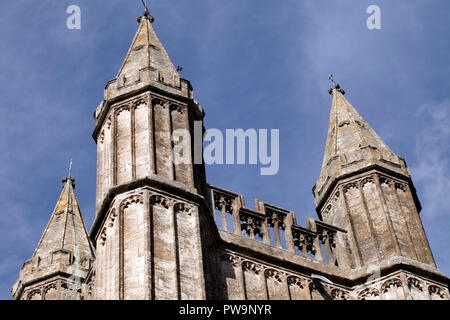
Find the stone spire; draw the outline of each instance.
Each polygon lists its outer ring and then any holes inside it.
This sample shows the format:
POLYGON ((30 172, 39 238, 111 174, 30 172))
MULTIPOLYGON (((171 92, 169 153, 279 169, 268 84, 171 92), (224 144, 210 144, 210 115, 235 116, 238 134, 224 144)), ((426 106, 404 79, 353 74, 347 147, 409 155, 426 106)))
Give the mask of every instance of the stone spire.
POLYGON ((146 9, 143 17, 137 18, 140 25, 137 31, 123 63, 116 77, 118 82, 118 88, 125 87, 133 87, 137 86, 142 82, 148 84, 154 82, 161 82, 177 88, 180 86, 180 76, 166 51, 155 32, 152 25, 154 19, 146 9))
POLYGON ((345 92, 340 88, 339 84, 333 82, 335 88, 328 90, 333 97, 326 146, 320 176, 313 189, 316 205, 316 210, 321 220, 348 231, 351 263, 355 268, 369 265, 373 263, 384 263, 389 264, 392 259, 406 259, 407 263, 418 263, 435 268, 435 264, 419 215, 421 207, 409 171, 404 160, 393 152, 383 141, 344 96, 345 92))
POLYGON ((21 270, 19 278, 13 288, 13 299, 80 299, 78 290, 73 291, 73 285, 80 284, 84 278, 94 259, 94 249, 89 239, 85 224, 74 192, 75 182, 74 177, 63 178, 63 188, 50 219, 31 259, 25 262, 21 270))
POLYGON ((72 177, 68 178, 63 178, 63 189, 58 200, 49 222, 41 238, 33 255, 33 258, 37 256, 42 257, 49 256, 52 252, 60 250, 64 251, 71 252, 74 261, 78 259, 81 264, 81 259, 92 258, 94 255, 93 250, 88 237, 88 233, 82 216, 74 190, 75 186, 75 179, 72 177))
MULTIPOLYGON (((109 81, 104 90, 104 99, 96 109, 94 116, 96 123, 101 122, 109 111, 109 103, 116 100, 120 100, 124 98, 128 95, 135 95, 150 89, 154 89, 189 99, 193 99, 193 90, 189 81, 180 77, 178 70, 182 70, 182 68, 176 68, 170 58, 158 37, 152 25, 155 20, 146 9, 143 16, 138 17, 139 26, 137 30, 123 62, 115 78, 109 81)), ((93 136, 96 140, 99 128, 95 129, 93 136)))
POLYGON ((344 96, 345 92, 341 89, 339 84, 334 83, 334 89, 329 88, 329 92, 333 97, 327 138, 320 176, 314 187, 314 193, 316 200, 316 205, 322 198, 324 193, 328 186, 337 179, 360 170, 376 165, 384 167, 387 169, 403 175, 409 178, 410 173, 403 158, 396 155, 385 143, 344 96))

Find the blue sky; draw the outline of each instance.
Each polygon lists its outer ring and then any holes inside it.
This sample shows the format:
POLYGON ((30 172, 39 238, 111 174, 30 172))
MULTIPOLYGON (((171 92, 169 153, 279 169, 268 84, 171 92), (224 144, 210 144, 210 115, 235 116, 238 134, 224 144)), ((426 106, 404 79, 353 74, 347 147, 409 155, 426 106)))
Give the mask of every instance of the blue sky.
MULTIPOLYGON (((450 276, 449 242, 450 204, 446 197, 450 194, 450 60, 449 20, 450 2, 443 0, 416 1, 406 0, 315 0, 226 0, 155 0, 147 2, 156 20, 154 27, 175 65, 184 66, 183 77, 191 81, 197 99, 206 111, 206 128, 270 128, 280 129, 280 170, 276 176, 259 176, 259 166, 241 165, 216 165, 207 167, 208 182, 245 195, 247 206, 252 208, 255 198, 295 211, 298 223, 305 225, 304 216, 316 217, 311 189, 319 175, 325 143, 331 100, 327 90, 330 85, 327 78, 330 71, 346 91, 346 96, 396 154, 406 158, 423 207, 421 218, 439 269, 450 276), (372 3, 381 7, 381 30, 368 30, 366 9, 372 3)), ((88 228, 94 220, 96 147, 92 138, 94 109, 102 99, 105 83, 116 75, 137 28, 136 18, 143 11, 139 0, 49 0, 33 1, 17 0, 0 3, 0 69, 1 114, 0 126, 0 299, 9 299, 11 286, 17 278, 22 264, 31 256, 51 214, 61 189, 61 177, 67 174, 70 158, 74 161, 73 174, 77 180, 76 191, 88 228), (81 7, 81 30, 68 30, 66 9, 71 3, 81 7)))

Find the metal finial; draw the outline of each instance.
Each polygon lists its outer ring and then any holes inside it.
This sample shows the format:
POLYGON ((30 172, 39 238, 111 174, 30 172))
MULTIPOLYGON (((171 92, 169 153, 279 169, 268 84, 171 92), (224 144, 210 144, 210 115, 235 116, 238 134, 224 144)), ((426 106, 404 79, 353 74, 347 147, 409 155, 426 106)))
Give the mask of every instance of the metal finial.
POLYGON ((148 8, 145 1, 143 0, 141 0, 144 7, 147 12, 149 12, 148 8))
MULTIPOLYGON (((141 0, 142 3, 145 9, 143 16, 149 19, 150 23, 152 23, 156 20, 155 19, 150 13, 146 3, 144 0, 141 0)), ((141 16, 136 20, 140 23, 142 18, 141 16)))
MULTIPOLYGON (((345 93, 346 92, 342 89, 341 89, 339 84, 335 82, 332 74, 330 72, 329 77, 329 79, 332 83, 334 87, 334 89, 335 89, 339 92, 344 95, 345 93)), ((331 96, 333 94, 333 90, 331 87, 328 91, 331 96)))
POLYGON ((71 176, 72 163, 72 159, 71 158, 70 162, 68 176, 69 179, 71 176))
POLYGON ((143 0, 141 0, 143 5, 145 9, 144 14, 144 16, 149 18, 150 17, 151 17, 149 10, 145 1, 143 0))
POLYGON ((329 76, 329 80, 333 83, 334 86, 336 84, 334 80, 333 76, 330 72, 329 76))

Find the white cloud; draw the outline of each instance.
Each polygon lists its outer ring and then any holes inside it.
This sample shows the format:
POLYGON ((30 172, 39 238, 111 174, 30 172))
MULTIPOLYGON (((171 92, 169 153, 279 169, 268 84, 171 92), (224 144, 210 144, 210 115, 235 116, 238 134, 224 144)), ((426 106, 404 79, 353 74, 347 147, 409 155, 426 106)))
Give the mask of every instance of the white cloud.
POLYGON ((416 164, 412 166, 411 171, 419 192, 422 204, 424 214, 433 217, 450 214, 450 204, 446 198, 450 193, 450 99, 439 103, 430 103, 420 106, 414 116, 424 118, 421 122, 425 124, 422 128, 418 129, 415 148, 416 164))

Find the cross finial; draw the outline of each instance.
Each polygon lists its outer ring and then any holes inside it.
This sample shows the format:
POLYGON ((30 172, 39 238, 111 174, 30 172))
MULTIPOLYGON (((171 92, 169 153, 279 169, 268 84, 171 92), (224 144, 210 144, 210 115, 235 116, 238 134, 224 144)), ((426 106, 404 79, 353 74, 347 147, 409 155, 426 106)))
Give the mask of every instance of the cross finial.
MULTIPOLYGON (((346 92, 342 89, 341 89, 339 84, 335 82, 332 74, 330 72, 329 77, 329 79, 332 83, 335 89, 344 95, 345 93, 346 92)), ((333 90, 331 87, 328 91, 331 96, 333 92, 333 90)))
POLYGON ((334 86, 335 84, 335 82, 332 74, 330 72, 329 76, 329 80, 333 83, 334 86))
MULTIPOLYGON (((145 1, 143 0, 141 0, 142 3, 145 9, 144 14, 143 14, 145 18, 149 19, 150 22, 153 23, 155 19, 153 18, 155 17, 151 16, 149 10, 145 1)), ((140 24, 141 23, 142 19, 141 15, 140 18, 139 16, 137 20, 140 24)))

